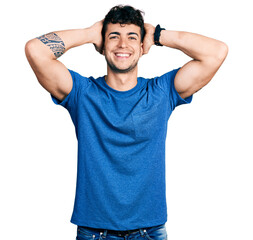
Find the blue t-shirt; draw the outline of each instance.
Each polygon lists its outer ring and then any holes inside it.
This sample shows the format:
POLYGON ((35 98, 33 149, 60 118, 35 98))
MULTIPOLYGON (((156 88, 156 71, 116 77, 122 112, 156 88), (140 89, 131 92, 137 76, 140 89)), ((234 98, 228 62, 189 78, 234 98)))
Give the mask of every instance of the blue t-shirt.
POLYGON ((164 224, 167 220, 167 213, 165 187, 165 142, 167 130, 167 122, 173 110, 178 105, 191 102, 192 96, 183 100, 174 88, 174 79, 179 68, 161 76, 149 79, 138 77, 138 82, 135 87, 127 91, 118 91, 107 85, 104 77, 94 78, 87 78, 69 69, 73 80, 73 87, 68 96, 61 102, 52 96, 54 103, 59 104, 66 108, 69 112, 74 125, 78 142, 78 161, 76 195, 73 213, 71 222, 77 225, 98 228, 116 230, 126 230, 144 228, 164 224))

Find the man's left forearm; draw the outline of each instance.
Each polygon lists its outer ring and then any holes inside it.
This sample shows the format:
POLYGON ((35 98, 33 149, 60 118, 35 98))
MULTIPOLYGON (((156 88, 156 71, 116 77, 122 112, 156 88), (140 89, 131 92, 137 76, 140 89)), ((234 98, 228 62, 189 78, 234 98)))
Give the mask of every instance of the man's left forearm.
POLYGON ((197 34, 193 33, 177 31, 163 30, 162 29, 160 37, 160 40, 159 40, 162 45, 180 50, 195 60, 202 61, 212 58, 223 61, 224 57, 224 52, 227 52, 227 45, 221 41, 217 40, 197 34))

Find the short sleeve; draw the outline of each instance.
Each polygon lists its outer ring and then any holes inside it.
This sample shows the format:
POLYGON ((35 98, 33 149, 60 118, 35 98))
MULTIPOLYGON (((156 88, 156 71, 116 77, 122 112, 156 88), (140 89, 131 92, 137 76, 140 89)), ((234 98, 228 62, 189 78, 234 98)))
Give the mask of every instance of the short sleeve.
POLYGON ((169 99, 169 102, 173 111, 175 108, 176 107, 183 104, 187 104, 191 103, 193 95, 184 99, 180 96, 178 92, 176 91, 174 83, 175 77, 177 73, 180 68, 177 69, 175 69, 155 79, 156 84, 166 93, 169 99))
POLYGON ((60 101, 52 95, 51 96, 52 99, 55 104, 62 106, 68 110, 70 112, 74 110, 74 109, 77 105, 79 96, 80 96, 80 92, 87 87, 88 81, 88 79, 75 72, 71 70, 68 71, 70 72, 72 79, 73 83, 72 88, 70 92, 65 98, 63 101, 60 101))

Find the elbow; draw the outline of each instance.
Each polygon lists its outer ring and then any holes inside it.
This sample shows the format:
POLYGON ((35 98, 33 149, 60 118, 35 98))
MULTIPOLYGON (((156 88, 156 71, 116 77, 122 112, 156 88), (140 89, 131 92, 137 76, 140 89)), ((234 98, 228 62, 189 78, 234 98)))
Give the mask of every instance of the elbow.
POLYGON ((30 40, 25 44, 25 51, 26 55, 30 53, 31 51, 31 49, 33 44, 33 40, 34 39, 30 40))
POLYGON ((29 62, 32 61, 34 61, 55 60, 56 58, 52 51, 38 40, 39 39, 35 38, 30 40, 25 44, 25 53, 27 58, 29 62))
POLYGON ((25 48, 25 53, 28 60, 28 61, 34 58, 36 56, 34 56, 36 53, 35 45, 34 40, 33 38, 32 40, 30 40, 26 43, 25 48))
POLYGON ((222 42, 220 42, 219 47, 217 53, 217 60, 222 63, 226 58, 228 54, 229 48, 228 50, 228 45, 226 43, 222 42))
POLYGON ((213 68, 217 69, 216 70, 216 72, 221 65, 222 65, 228 54, 228 48, 227 44, 223 43, 224 42, 219 42, 216 47, 216 48, 213 53, 212 56, 210 56, 208 61, 206 63, 213 68))

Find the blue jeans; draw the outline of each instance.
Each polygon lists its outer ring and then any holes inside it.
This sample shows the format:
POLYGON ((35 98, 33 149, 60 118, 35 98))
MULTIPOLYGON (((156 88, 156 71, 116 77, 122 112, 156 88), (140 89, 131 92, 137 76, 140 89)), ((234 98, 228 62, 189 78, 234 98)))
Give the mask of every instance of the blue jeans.
POLYGON ((166 240, 167 238, 167 234, 165 226, 165 224, 161 225, 152 227, 139 229, 128 231, 114 231, 101 229, 97 229, 79 226, 78 225, 77 231, 77 235, 76 240, 166 240))

